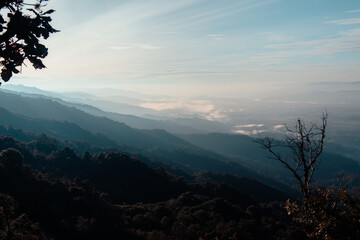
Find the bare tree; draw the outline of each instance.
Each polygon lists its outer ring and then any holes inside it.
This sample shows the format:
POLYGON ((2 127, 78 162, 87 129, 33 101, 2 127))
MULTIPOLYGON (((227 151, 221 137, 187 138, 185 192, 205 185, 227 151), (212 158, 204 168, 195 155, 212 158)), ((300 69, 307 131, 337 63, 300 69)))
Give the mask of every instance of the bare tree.
POLYGON ((309 199, 311 188, 311 182, 315 171, 320 163, 320 159, 319 157, 323 150, 324 146, 325 133, 326 131, 328 114, 325 111, 322 115, 320 124, 311 122, 313 123, 306 124, 302 119, 297 119, 294 129, 285 125, 287 132, 284 140, 278 140, 269 137, 259 138, 255 141, 270 153, 270 158, 280 162, 290 171, 297 181, 302 195, 304 199, 309 199), (285 154, 284 151, 280 152, 281 148, 283 150, 290 150, 290 155, 285 154))

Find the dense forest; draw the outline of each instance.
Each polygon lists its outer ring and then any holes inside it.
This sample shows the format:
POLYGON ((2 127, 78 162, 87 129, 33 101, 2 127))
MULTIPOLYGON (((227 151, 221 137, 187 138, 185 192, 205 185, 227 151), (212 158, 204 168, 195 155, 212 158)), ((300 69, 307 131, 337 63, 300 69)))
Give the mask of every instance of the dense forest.
POLYGON ((244 239, 287 239, 296 235, 299 239, 303 239, 299 228, 290 222, 283 205, 288 195, 251 179, 207 172, 200 172, 192 176, 178 176, 171 174, 160 168, 154 170, 147 167, 143 162, 119 152, 104 152, 95 154, 85 153, 81 156, 68 147, 58 150, 54 140, 42 135, 34 140, 21 142, 12 137, 4 136, 0 137, 0 146, 2 150, 0 155, 1 229, 2 238, 7 239, 45 239, 214 239, 244 239))

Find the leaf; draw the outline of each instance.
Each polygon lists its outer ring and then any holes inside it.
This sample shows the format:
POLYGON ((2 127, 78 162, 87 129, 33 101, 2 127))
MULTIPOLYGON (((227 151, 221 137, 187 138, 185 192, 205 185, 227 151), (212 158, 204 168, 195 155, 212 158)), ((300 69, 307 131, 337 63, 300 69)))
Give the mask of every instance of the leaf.
POLYGON ((38 44, 37 47, 38 52, 40 53, 39 55, 40 57, 44 57, 48 55, 48 50, 44 45, 40 44, 38 44))
POLYGON ((1 14, 0 16, 0 23, 6 23, 6 22, 3 18, 1 14))
POLYGON ((2 80, 6 82, 9 81, 12 76, 12 72, 9 70, 5 68, 3 68, 1 74, 1 76, 2 80))
POLYGON ((42 63, 43 62, 39 59, 35 58, 30 58, 32 59, 28 59, 33 63, 33 67, 36 69, 42 69, 47 67, 42 63))
POLYGON ((18 69, 14 68, 12 70, 13 73, 18 74, 20 71, 18 69))
POLYGON ((53 9, 51 9, 49 10, 44 13, 43 14, 43 15, 48 14, 50 14, 56 11, 53 9))

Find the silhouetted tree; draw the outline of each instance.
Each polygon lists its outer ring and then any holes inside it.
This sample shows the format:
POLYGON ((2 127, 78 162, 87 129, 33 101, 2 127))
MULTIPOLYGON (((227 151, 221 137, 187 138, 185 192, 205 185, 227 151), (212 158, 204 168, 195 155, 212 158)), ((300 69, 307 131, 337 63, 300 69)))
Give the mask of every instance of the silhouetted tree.
POLYGON ((53 10, 43 11, 42 9, 46 6, 45 2, 49 0, 32 0, 33 3, 26 3, 22 0, 0 0, 0 54, 1 76, 2 80, 6 82, 11 78, 13 73, 16 74, 20 72, 25 60, 29 60, 35 69, 46 68, 41 59, 46 57, 48 54, 48 50, 44 45, 40 43, 39 38, 47 39, 51 33, 58 32, 50 25, 51 19, 49 15, 55 11, 53 10))
POLYGON ((325 130, 326 132, 328 114, 323 112, 320 125, 314 123, 310 123, 310 126, 306 126, 305 122, 300 119, 296 120, 295 128, 290 128, 286 125, 285 125, 287 132, 284 140, 278 140, 269 137, 259 138, 255 141, 268 151, 271 155, 270 158, 279 161, 286 168, 290 171, 297 181, 299 185, 301 193, 304 199, 309 198, 311 187, 311 183, 314 173, 320 162, 319 158, 324 148, 325 130), (290 155, 286 155, 286 151, 290 151, 290 155))
POLYGON ((307 236, 311 239, 323 239, 327 240, 338 239, 360 239, 360 201, 345 188, 341 186, 339 189, 322 187, 314 188, 311 184, 312 177, 320 162, 319 157, 323 150, 328 113, 323 113, 320 126, 312 122, 309 128, 300 118, 296 122, 295 129, 291 129, 286 126, 287 134, 284 140, 277 140, 270 138, 260 138, 255 141, 271 153, 271 158, 281 162, 293 175, 299 184, 303 199, 301 203, 287 201, 286 208, 288 214, 292 216, 293 220, 303 228, 307 236), (284 148, 290 150, 290 157, 283 152, 278 152, 279 148, 284 148))

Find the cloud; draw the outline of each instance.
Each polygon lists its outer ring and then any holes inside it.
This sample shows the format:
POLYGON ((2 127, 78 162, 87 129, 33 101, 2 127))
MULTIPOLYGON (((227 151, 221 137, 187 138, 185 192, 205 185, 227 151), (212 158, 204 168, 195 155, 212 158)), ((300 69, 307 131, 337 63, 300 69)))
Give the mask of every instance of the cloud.
POLYGON ((210 37, 215 40, 223 40, 224 38, 223 39, 223 34, 208 34, 207 37, 210 37))
POLYGON ((330 24, 343 25, 358 24, 360 24, 360 18, 349 18, 345 19, 342 19, 330 21, 326 22, 326 23, 330 24))
POLYGON ((161 32, 157 32, 158 34, 171 35, 175 34, 179 34, 182 32, 174 31, 165 31, 161 32))
POLYGON ((135 49, 150 50, 154 50, 162 48, 162 47, 152 45, 148 44, 141 44, 133 43, 135 44, 131 44, 124 46, 113 46, 108 48, 115 50, 120 50, 135 49))
MULTIPOLYGON (((169 21, 159 26, 161 27, 172 26, 179 28, 187 28, 191 26, 204 24, 208 22, 227 17, 261 7, 278 1, 279 0, 261 0, 263 1, 255 0, 248 1, 229 1, 225 4, 221 1, 216 1, 216 6, 209 4, 205 3, 201 5, 201 10, 196 13, 197 14, 184 15, 172 21, 169 21)), ((194 9, 198 9, 199 5, 194 4, 194 9)))
POLYGON ((235 130, 231 131, 234 133, 248 135, 254 135, 266 132, 268 132, 268 130, 262 129, 250 129, 253 128, 260 128, 264 127, 264 124, 246 124, 244 125, 238 125, 234 126, 235 130), (245 128, 245 130, 243 129, 241 128, 245 128))
POLYGON ((268 132, 268 130, 254 130, 250 131, 240 130, 236 130, 232 132, 234 133, 246 135, 254 135, 262 133, 268 132))
POLYGON ((240 61, 229 64, 236 65, 240 65, 259 64, 263 66, 277 65, 285 62, 289 58, 300 56, 328 56, 335 53, 360 50, 360 28, 356 28, 345 31, 339 32, 335 37, 331 38, 310 40, 306 41, 297 41, 289 43, 281 43, 265 45, 264 47, 267 49, 272 49, 273 51, 263 53, 253 56, 248 59, 244 59, 240 61))
POLYGON ((280 125, 276 125, 273 127, 273 131, 275 131, 285 127, 285 125, 281 124, 280 125))
POLYGON ((356 37, 360 37, 360 28, 355 28, 357 29, 352 29, 345 31, 340 32, 339 35, 347 36, 351 37, 352 36, 356 37))
MULTIPOLYGON (((336 37, 331 38, 319 39, 304 41, 299 41, 290 43, 278 44, 274 44, 265 46, 266 48, 277 49, 298 49, 302 51, 305 49, 320 50, 324 49, 331 50, 334 52, 345 51, 346 49, 350 50, 354 50, 359 48, 360 42, 360 27, 355 29, 351 29, 346 31, 339 32, 336 37)), ((314 51, 314 55, 318 55, 321 51, 314 51)))
POLYGON ((162 48, 158 46, 154 46, 149 44, 139 44, 139 46, 138 44, 139 48, 146 50, 152 50, 158 49, 162 48))
POLYGON ((158 111, 181 109, 187 110, 190 112, 201 113, 206 114, 210 113, 214 110, 215 106, 209 102, 208 101, 194 100, 195 101, 181 100, 174 101, 168 100, 163 100, 165 101, 151 102, 144 103, 140 105, 138 105, 145 108, 149 108, 158 111))
POLYGON ((138 106, 145 108, 151 109, 157 111, 167 111, 167 114, 176 114, 177 116, 181 116, 181 114, 190 115, 195 115, 200 117, 211 121, 218 120, 227 120, 228 116, 224 110, 219 109, 213 104, 209 101, 205 100, 199 100, 181 99, 179 98, 175 99, 169 98, 171 99, 166 98, 161 100, 155 101, 151 101, 144 103, 142 103, 138 106))
POLYGON ((345 12, 347 13, 360 13, 360 9, 355 9, 353 10, 349 10, 345 12))
POLYGON ((355 51, 360 50, 360 28, 357 28, 339 32, 334 37, 330 38, 309 40, 305 41, 295 41, 288 43, 284 43, 268 44, 263 47, 268 50, 254 56, 234 62, 230 62, 229 65, 246 65, 255 64, 263 66, 267 66, 278 65, 285 63, 290 58, 301 56, 329 56, 335 53, 350 51, 355 51))
POLYGON ((233 127, 238 128, 249 128, 258 127, 262 127, 265 125, 263 124, 248 124, 246 125, 237 125, 233 127))
POLYGON ((215 38, 220 37, 221 37, 224 35, 222 34, 209 34, 206 36, 211 37, 217 37, 215 38))
POLYGON ((270 42, 287 42, 293 40, 294 40, 294 38, 290 36, 284 35, 286 34, 282 34, 271 32, 261 32, 256 34, 260 36, 260 37, 270 42))
POLYGON ((353 84, 357 85, 360 84, 360 81, 349 81, 351 82, 343 81, 334 81, 330 82, 313 82, 308 84, 313 85, 355 85, 353 84))
POLYGON ((132 49, 135 47, 131 46, 111 46, 113 47, 109 47, 109 49, 116 50, 123 50, 132 49))
POLYGON ((220 120, 227 119, 228 117, 228 116, 224 114, 221 110, 216 110, 212 112, 205 116, 206 119, 212 121, 216 120, 220 120))

